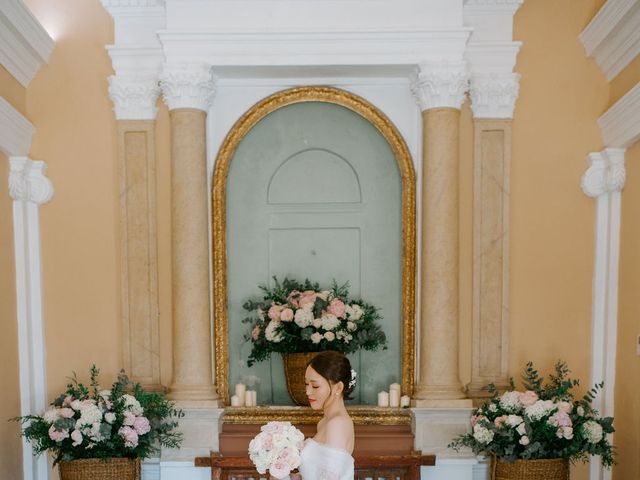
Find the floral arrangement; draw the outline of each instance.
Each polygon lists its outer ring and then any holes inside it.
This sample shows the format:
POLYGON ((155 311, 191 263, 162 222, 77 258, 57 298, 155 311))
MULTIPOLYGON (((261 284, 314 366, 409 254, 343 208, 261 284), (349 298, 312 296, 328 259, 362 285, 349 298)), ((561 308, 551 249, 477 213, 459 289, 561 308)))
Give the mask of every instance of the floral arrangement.
POLYGON ((249 443, 249 455, 259 473, 264 475, 268 469, 272 476, 281 479, 288 476, 292 470, 296 469, 300 464, 300 454, 303 448, 304 436, 301 431, 296 428, 289 422, 279 422, 273 421, 261 427, 261 432, 249 443))
POLYGON ((489 455, 508 462, 518 460, 564 458, 572 461, 587 461, 590 455, 601 455, 603 466, 612 467, 614 451, 606 436, 614 431, 612 417, 601 418, 591 404, 603 384, 597 384, 580 399, 575 401, 571 390, 580 383, 568 377, 569 369, 564 362, 558 360, 547 384, 529 361, 523 375, 524 391, 517 391, 511 378, 512 390, 499 395, 491 384, 489 389, 494 395, 490 402, 484 404, 471 418, 472 433, 458 437, 448 446, 458 451, 461 447, 470 447, 475 454, 489 455))
POLYGON ((91 380, 90 388, 78 382, 75 372, 64 394, 56 398, 44 415, 30 415, 13 419, 24 424, 22 435, 32 443, 37 455, 49 450, 54 456, 54 465, 61 461, 89 458, 107 458, 111 457, 146 458, 159 451, 158 445, 170 448, 179 448, 183 435, 174 431, 177 421, 166 421, 171 417, 182 417, 183 413, 177 409, 160 394, 144 392, 139 383, 132 386, 123 369, 110 390, 101 390, 98 383, 99 370, 94 364, 89 371, 91 380))
POLYGON ((321 290, 318 283, 311 283, 308 279, 303 283, 286 278, 280 283, 274 276, 274 287, 259 286, 265 295, 261 301, 247 301, 243 306, 251 315, 242 321, 251 325, 244 339, 252 342, 252 350, 248 361, 248 365, 268 359, 272 352, 292 353, 334 350, 346 353, 351 353, 361 349, 369 350, 386 349, 386 337, 377 321, 382 318, 375 307, 362 301, 349 299, 348 282, 341 286, 334 281, 331 289, 321 290))

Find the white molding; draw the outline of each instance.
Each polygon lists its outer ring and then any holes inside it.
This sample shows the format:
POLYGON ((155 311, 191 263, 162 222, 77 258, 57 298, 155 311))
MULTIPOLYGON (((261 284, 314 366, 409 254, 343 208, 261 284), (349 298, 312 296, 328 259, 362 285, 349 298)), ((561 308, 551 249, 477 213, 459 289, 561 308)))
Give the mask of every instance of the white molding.
POLYGON ((608 0, 595 16, 579 37, 585 49, 587 56, 594 57, 608 80, 615 78, 640 52, 640 0, 608 0))
MULTIPOLYGON (((16 274, 16 282, 20 396, 21 402, 20 407, 21 415, 37 414, 42 412, 47 408, 46 363, 43 313, 39 211, 39 205, 49 200, 53 192, 51 184, 44 174, 47 165, 40 161, 33 161, 26 157, 9 157, 10 173, 9 180, 10 192, 13 199, 13 222, 16 274)), ((23 476, 25 480, 46 480, 48 476, 47 456, 34 457, 31 443, 23 441, 23 476)))
POLYGON ((157 79, 151 78, 130 77, 117 75, 113 75, 108 78, 109 84, 109 95, 114 105, 114 110, 117 120, 155 120, 157 113, 157 100, 161 91, 157 79))
POLYGON ((513 16, 525 1, 523 0, 464 0, 464 9, 465 13, 482 14, 486 14, 493 15, 497 13, 504 13, 513 16))
POLYGON ((3 0, 0 4, 0 63, 26 88, 42 65, 47 63, 55 45, 54 41, 30 11, 21 0, 3 0))
POLYGON ((519 95, 519 84, 520 74, 514 73, 497 74, 493 73, 491 74, 472 74, 470 81, 470 95, 472 100, 471 107, 473 112, 474 118, 489 118, 508 119, 513 118, 513 114, 516 101, 519 95))
MULTIPOLYGON (((594 273, 592 291, 592 323, 591 384, 604 382, 604 388, 594 401, 594 407, 605 416, 613 416, 616 366, 618 283, 619 250, 620 246, 620 214, 621 210, 620 197, 625 178, 624 149, 606 149, 601 152, 589 154, 588 159, 590 166, 582 179, 582 188, 586 195, 596 198, 596 220, 594 273)), ((605 480, 611 478, 611 472, 603 468, 598 458, 592 458, 590 466, 590 480, 605 480)))
POLYGON ((163 72, 160 76, 160 85, 162 89, 164 101, 170 110, 181 108, 191 108, 205 111, 206 113, 210 109, 216 90, 216 78, 213 74, 210 66, 206 64, 171 64, 166 66, 163 72))
POLYGON ((451 108, 460 109, 465 99, 465 95, 468 88, 468 76, 465 62, 424 62, 420 64, 415 76, 412 80, 411 89, 421 110, 425 110, 437 108, 451 108))
POLYGON ((640 81, 598 119, 598 124, 602 132, 604 142, 607 147, 628 148, 640 138, 640 81))
POLYGON ((35 127, 19 112, 14 108, 2 97, 0 97, 0 149, 7 157, 16 156, 24 156, 28 155, 31 144, 33 134, 35 133, 35 127))

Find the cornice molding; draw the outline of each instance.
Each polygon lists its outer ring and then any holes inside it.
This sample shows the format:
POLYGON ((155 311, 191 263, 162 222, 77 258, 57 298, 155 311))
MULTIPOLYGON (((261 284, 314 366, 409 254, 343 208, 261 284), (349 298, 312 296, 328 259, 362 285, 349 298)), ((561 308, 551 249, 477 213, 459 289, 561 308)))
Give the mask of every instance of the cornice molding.
POLYGON ((52 184, 45 174, 47 166, 44 161, 34 161, 26 157, 10 157, 9 189, 10 194, 13 199, 17 201, 28 201, 39 205, 47 202, 52 198, 54 191, 52 184))
POLYGON ((30 148, 33 134, 35 133, 35 127, 19 112, 14 108, 2 97, 0 97, 0 149, 7 157, 16 156, 24 156, 28 155, 30 148))
POLYGON ((640 52, 640 0, 608 0, 595 16, 589 24, 579 36, 587 55, 594 58, 608 80, 613 80, 640 52))
POLYGON ((519 94, 519 84, 520 74, 514 73, 504 73, 502 74, 493 73, 489 74, 472 74, 470 81, 470 95, 472 100, 471 107, 473 112, 474 118, 497 118, 502 119, 513 118, 515 104, 519 94))
POLYGON ((640 81, 597 120, 602 132, 604 142, 607 147, 627 148, 640 139, 640 81))
POLYGON ((151 78, 113 75, 109 77, 109 95, 114 105, 114 110, 117 120, 155 120, 158 109, 156 103, 161 90, 157 79, 151 78))
POLYGON ((0 4, 0 49, 0 63, 26 88, 42 65, 47 63, 55 45, 54 41, 22 1, 18 0, 3 0, 0 4))
POLYGON ((160 76, 160 86, 162 90, 164 101, 170 110, 181 108, 191 108, 201 110, 207 112, 211 106, 216 92, 216 77, 213 75, 211 66, 207 64, 202 64, 179 64, 167 65, 160 76))
POLYGON ((603 151, 589 154, 587 160, 590 166, 583 176, 581 184, 582 189, 585 194, 590 197, 598 197, 604 194, 622 190, 624 186, 626 173, 624 163, 625 149, 608 148, 603 151))
POLYGON ((468 89, 468 75, 465 62, 424 62, 418 65, 418 69, 411 83, 411 90, 422 111, 437 108, 451 108, 460 109, 465 99, 465 94, 468 89))
POLYGON ((464 11, 472 13, 484 13, 493 14, 499 12, 507 12, 513 16, 524 2, 524 0, 464 0, 464 11))

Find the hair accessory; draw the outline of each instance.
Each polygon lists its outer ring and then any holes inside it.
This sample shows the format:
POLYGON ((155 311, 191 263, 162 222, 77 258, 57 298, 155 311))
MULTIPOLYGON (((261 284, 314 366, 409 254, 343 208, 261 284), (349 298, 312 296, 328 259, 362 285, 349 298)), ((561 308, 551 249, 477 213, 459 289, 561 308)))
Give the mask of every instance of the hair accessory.
POLYGON ((355 370, 353 369, 351 369, 351 380, 348 385, 350 389, 351 388, 354 388, 356 384, 356 378, 357 374, 355 370))

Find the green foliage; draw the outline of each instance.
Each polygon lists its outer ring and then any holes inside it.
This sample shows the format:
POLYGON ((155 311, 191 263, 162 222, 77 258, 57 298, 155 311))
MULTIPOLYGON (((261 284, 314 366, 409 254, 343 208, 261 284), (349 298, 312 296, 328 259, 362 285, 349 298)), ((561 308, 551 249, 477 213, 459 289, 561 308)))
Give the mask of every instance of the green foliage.
POLYGON ((245 341, 252 341, 252 349, 248 361, 249 366, 268 359, 273 352, 292 353, 334 350, 349 354, 361 349, 373 351, 387 348, 387 339, 379 323, 382 318, 376 307, 363 301, 349 298, 349 283, 340 284, 334 280, 329 290, 321 290, 320 285, 307 279, 303 282, 288 278, 281 281, 273 276, 273 287, 262 285, 258 286, 263 295, 261 300, 249 299, 242 305, 249 315, 241 321, 249 325, 249 329, 244 336, 245 341), (268 315, 269 309, 275 306, 283 309, 290 308, 294 314, 303 308, 297 303, 303 299, 306 294, 315 297, 308 306, 310 319, 316 319, 316 325, 298 319, 285 321, 271 320, 268 315), (325 318, 333 301, 343 302, 347 309, 346 313, 338 318, 338 324, 327 330, 317 322, 325 318), (271 322, 272 333, 268 339, 267 328, 271 322), (324 336, 328 332, 332 332, 336 336, 331 340, 331 334, 324 336))
POLYGON ((122 457, 131 458, 147 458, 159 452, 160 447, 179 448, 183 435, 175 430, 178 425, 177 419, 185 415, 160 393, 144 391, 138 383, 132 383, 122 369, 110 390, 101 390, 98 379, 99 369, 94 365, 89 369, 90 381, 89 388, 79 381, 74 371, 67 389, 51 403, 51 408, 42 415, 29 415, 12 419, 23 424, 22 435, 32 443, 35 455, 50 451, 54 459, 54 465, 63 460, 122 457), (136 431, 135 443, 127 442, 121 431, 128 428, 136 431), (93 414, 93 424, 82 424, 83 413, 87 415, 93 414), (148 421, 148 428, 131 425, 133 418, 143 422, 148 421), (73 432, 81 435, 79 441, 73 439, 73 432))

